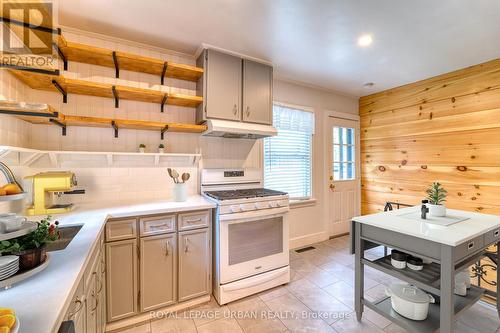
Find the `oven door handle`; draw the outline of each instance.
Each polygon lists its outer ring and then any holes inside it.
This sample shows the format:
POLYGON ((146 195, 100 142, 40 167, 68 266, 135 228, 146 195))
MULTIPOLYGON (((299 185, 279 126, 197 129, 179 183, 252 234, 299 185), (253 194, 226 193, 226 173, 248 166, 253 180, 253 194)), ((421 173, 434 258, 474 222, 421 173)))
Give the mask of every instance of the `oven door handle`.
POLYGON ((244 222, 250 220, 273 218, 273 217, 282 216, 289 211, 289 207, 283 207, 279 208, 267 209, 239 213, 227 214, 222 214, 218 216, 219 222, 234 222, 232 223, 244 222))

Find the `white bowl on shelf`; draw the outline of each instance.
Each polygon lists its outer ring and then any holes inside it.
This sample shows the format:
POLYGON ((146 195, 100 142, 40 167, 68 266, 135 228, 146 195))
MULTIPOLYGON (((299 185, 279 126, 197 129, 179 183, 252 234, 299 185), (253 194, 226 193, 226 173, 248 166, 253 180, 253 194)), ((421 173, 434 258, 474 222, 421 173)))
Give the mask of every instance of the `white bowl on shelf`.
POLYGON ((27 220, 25 217, 18 216, 14 215, 15 216, 1 217, 0 218, 0 233, 8 233, 17 231, 21 229, 23 225, 27 220))

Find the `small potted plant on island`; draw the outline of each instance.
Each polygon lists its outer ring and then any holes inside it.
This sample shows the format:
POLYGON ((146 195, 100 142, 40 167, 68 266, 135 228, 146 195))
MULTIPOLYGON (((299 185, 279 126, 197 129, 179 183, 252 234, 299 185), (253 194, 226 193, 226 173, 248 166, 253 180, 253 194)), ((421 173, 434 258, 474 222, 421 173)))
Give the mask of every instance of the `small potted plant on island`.
POLYGON ((446 200, 447 191, 445 190, 439 182, 434 182, 427 190, 427 197, 429 201, 427 205, 429 209, 429 213, 431 216, 442 217, 446 216, 446 208, 444 204, 446 200))
POLYGON ((139 152, 141 153, 145 153, 145 151, 146 145, 141 143, 139 146, 139 152))
POLYGON ((165 147, 164 144, 160 144, 158 147, 158 152, 161 154, 165 153, 164 152, 165 147))
POLYGON ((45 261, 46 257, 45 245, 50 242, 58 240, 60 236, 58 228, 58 222, 51 223, 51 217, 49 216, 37 223, 37 228, 27 235, 19 237, 18 238, 0 242, 0 254, 2 255, 8 253, 19 256, 20 270, 27 270, 35 267, 41 264, 45 261))

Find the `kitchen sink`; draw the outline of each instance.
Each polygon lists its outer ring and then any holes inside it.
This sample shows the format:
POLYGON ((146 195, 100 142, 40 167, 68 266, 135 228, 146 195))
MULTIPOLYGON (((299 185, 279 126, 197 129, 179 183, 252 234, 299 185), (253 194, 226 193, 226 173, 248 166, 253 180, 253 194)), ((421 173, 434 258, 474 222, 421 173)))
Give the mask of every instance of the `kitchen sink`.
POLYGON ((46 245, 46 252, 52 252, 62 250, 64 250, 69 244, 77 234, 83 226, 83 224, 79 225, 59 226, 60 237, 57 241, 51 242, 46 245))

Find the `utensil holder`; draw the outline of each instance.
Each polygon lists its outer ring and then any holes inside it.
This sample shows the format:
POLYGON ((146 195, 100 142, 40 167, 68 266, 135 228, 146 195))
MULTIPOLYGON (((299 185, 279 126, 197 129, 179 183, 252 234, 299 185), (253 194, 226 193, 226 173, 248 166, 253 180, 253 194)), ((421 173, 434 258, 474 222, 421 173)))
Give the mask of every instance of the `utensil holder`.
POLYGON ((173 200, 177 202, 182 202, 187 200, 187 188, 186 183, 176 183, 174 184, 173 193, 173 200))

